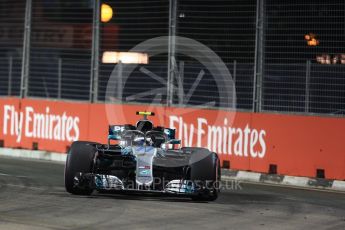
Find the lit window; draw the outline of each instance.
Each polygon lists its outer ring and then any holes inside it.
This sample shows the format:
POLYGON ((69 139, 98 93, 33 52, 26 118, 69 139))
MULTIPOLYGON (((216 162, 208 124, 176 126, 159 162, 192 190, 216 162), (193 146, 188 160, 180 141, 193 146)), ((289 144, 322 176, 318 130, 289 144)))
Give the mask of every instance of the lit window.
POLYGON ((102 63, 110 63, 115 64, 120 62, 126 64, 148 64, 148 55, 147 53, 131 52, 121 52, 105 51, 103 54, 102 59, 102 63))

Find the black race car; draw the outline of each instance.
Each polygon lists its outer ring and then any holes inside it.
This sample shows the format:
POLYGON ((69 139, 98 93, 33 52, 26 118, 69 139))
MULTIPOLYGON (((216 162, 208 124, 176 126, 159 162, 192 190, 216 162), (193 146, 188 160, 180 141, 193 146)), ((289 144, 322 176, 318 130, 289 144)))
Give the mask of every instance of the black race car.
POLYGON ((137 112, 137 115, 143 115, 143 119, 139 120, 136 125, 109 125, 108 144, 101 144, 93 142, 79 141, 74 142, 68 152, 65 169, 65 187, 68 193, 80 195, 90 195, 95 189, 99 192, 126 193, 158 193, 164 195, 190 197, 194 200, 201 200, 212 201, 218 198, 220 175, 220 162, 217 154, 204 148, 192 147, 177 148, 180 144, 180 140, 175 140, 175 130, 154 125, 147 117, 154 114, 150 112, 137 112), (118 144, 111 144, 111 140, 116 140, 118 144))

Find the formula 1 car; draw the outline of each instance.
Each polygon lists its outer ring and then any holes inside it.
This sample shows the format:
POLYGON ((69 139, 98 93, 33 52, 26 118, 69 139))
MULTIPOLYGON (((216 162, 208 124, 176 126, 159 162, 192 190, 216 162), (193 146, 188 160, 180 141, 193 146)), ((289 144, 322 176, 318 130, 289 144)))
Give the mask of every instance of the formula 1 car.
POLYGON ((155 114, 151 112, 137 112, 137 115, 143 115, 143 119, 139 120, 136 125, 109 125, 108 143, 104 144, 82 141, 77 141, 73 143, 68 153, 65 168, 65 187, 67 192, 78 195, 89 195, 95 190, 101 193, 109 192, 120 193, 157 193, 162 195, 181 196, 189 197, 195 200, 212 201, 218 198, 220 175, 220 162, 217 154, 204 148, 192 147, 179 148, 180 140, 175 139, 175 129, 156 126, 146 118, 155 114), (110 144, 115 140, 118 144, 110 144))

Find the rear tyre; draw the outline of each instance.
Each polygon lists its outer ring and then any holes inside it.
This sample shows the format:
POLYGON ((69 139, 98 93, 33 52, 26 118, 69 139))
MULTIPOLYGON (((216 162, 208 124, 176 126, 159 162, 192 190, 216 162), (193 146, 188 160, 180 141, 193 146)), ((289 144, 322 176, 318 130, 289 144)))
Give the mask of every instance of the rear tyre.
POLYGON ((86 189, 82 189, 74 186, 74 177, 77 175, 75 174, 80 172, 85 173, 89 173, 92 171, 93 161, 94 156, 96 152, 96 149, 93 144, 96 144, 92 142, 76 141, 72 145, 68 153, 65 168, 65 185, 66 191, 72 194, 79 195, 90 195, 94 190, 90 188, 86 189))
POLYGON ((192 197, 193 200, 198 201, 213 201, 218 198, 220 178, 220 162, 218 157, 216 153, 210 152, 206 149, 197 149, 192 152, 190 160, 191 174, 191 180, 195 182, 199 186, 203 186, 202 190, 200 194, 192 197))

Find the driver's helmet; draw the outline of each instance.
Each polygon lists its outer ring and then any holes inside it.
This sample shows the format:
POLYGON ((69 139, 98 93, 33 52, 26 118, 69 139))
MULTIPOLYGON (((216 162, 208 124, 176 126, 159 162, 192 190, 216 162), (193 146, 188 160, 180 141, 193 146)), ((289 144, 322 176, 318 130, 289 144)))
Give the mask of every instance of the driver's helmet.
POLYGON ((151 121, 147 120, 141 120, 139 121, 138 121, 136 125, 137 129, 138 130, 144 133, 145 133, 153 129, 153 125, 151 121))

